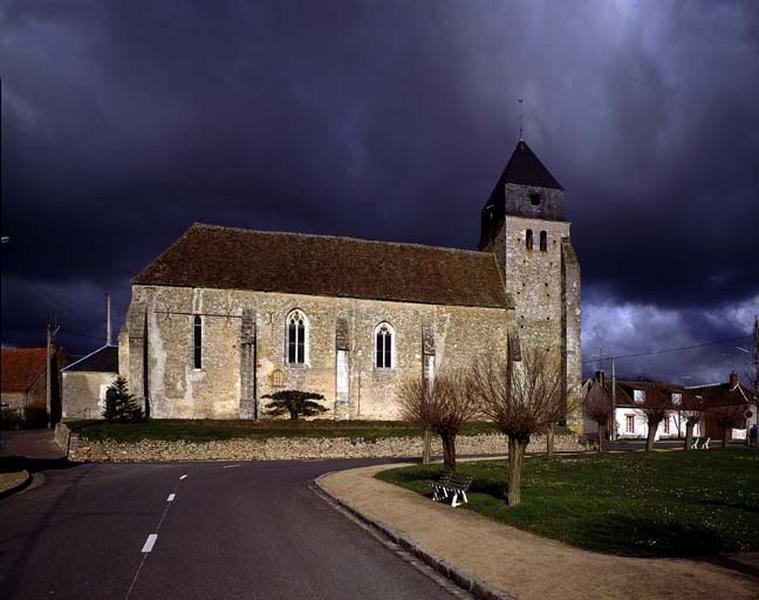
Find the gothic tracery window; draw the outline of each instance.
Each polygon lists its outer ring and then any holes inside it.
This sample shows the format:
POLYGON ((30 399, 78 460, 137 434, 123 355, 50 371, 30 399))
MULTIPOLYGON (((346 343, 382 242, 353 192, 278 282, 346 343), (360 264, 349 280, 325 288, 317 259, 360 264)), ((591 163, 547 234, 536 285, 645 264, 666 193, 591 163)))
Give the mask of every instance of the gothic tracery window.
POLYGON ((378 325, 375 330, 375 364, 376 368, 392 369, 393 365, 394 356, 393 358, 394 331, 391 325, 383 322, 378 325))
POLYGON ((302 311, 296 309, 289 314, 286 321, 287 331, 287 362, 290 364, 306 364, 307 336, 307 320, 302 311))

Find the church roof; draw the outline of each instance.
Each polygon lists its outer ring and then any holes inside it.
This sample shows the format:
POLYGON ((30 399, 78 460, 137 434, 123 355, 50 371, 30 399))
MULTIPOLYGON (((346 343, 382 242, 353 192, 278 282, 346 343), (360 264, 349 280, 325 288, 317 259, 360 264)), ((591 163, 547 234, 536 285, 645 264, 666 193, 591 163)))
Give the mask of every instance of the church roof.
POLYGON ((512 183, 522 185, 564 190, 561 185, 548 170, 524 140, 520 139, 496 185, 496 190, 502 189, 505 183, 512 183))
POLYGON ((134 284, 235 289, 448 305, 513 308, 513 300, 506 294, 493 253, 402 243, 373 241, 354 238, 251 230, 194 223, 187 231, 145 269, 131 280, 134 284))
POLYGON ((67 366, 62 370, 68 372, 74 371, 95 372, 109 372, 118 373, 119 369, 118 356, 118 346, 111 345, 107 345, 100 348, 67 366))

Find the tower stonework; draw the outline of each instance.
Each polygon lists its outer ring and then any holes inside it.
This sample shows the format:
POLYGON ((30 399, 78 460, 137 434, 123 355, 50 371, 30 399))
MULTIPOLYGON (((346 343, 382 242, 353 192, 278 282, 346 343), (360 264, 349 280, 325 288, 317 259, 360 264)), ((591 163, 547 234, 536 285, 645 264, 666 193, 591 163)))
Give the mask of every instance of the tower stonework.
MULTIPOLYGON (((581 361, 580 266, 571 242, 570 227, 564 213, 564 190, 524 141, 520 140, 482 211, 480 250, 494 252, 507 291, 514 299, 516 319, 515 328, 523 348, 543 348, 560 356, 564 394, 570 406, 577 403, 581 378, 581 361)), ((577 411, 571 411, 567 418, 570 426, 581 424, 577 411)))

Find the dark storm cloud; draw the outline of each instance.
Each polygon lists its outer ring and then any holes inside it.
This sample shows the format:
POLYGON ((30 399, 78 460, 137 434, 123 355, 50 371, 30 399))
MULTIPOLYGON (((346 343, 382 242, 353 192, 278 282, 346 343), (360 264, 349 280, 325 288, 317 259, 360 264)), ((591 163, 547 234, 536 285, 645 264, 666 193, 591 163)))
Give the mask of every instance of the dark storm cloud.
MULTIPOLYGON (((759 299, 759 80, 759 10, 754 2, 621 2, 251 3, 10 2, 0 5, 0 69, 3 79, 3 233, 13 238, 3 249, 3 343, 24 343, 33 328, 30 313, 62 313, 70 328, 96 335, 104 290, 116 290, 119 310, 128 302, 128 281, 193 220, 260 228, 339 234, 466 247, 476 244, 479 212, 515 143, 519 96, 525 97, 527 140, 568 190, 568 211, 583 268, 586 317, 593 326, 626 305, 643 319, 655 309, 688 340, 747 329, 747 322, 706 328, 704 314, 749 314, 759 299)), ((657 335, 641 321, 637 343, 650 346, 657 335)), ((626 347, 630 341, 605 330, 605 336, 626 347)), ((92 342, 82 336, 71 342, 84 347, 92 342)))

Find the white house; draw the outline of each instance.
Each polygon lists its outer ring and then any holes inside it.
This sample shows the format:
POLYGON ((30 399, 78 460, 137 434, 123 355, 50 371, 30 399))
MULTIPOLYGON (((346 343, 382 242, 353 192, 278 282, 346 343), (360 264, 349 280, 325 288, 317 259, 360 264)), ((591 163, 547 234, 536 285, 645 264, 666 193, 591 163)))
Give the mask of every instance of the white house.
MULTIPOLYGON (((651 393, 650 389, 651 383, 625 380, 617 380, 613 395, 611 382, 605 380, 603 371, 598 371, 595 380, 588 381, 586 386, 589 390, 592 385, 600 385, 605 392, 610 405, 614 406, 608 429, 610 439, 646 439, 648 435, 648 418, 643 408, 646 403, 647 393, 651 393)), ((658 425, 655 440, 666 439, 683 439, 686 434, 686 412, 682 401, 689 393, 684 387, 665 384, 657 384, 665 389, 668 397, 665 401, 669 413, 658 425)), ((598 423, 584 416, 584 431, 586 435, 598 435, 598 423)), ((702 421, 694 425, 693 436, 700 437, 705 429, 702 421)))

